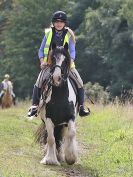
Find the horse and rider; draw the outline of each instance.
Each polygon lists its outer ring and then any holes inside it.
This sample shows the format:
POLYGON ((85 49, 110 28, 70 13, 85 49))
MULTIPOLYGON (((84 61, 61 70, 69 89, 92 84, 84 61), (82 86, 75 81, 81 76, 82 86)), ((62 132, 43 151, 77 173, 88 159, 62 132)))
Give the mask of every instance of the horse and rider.
POLYGON ((7 90, 9 90, 9 92, 12 98, 14 105, 16 104, 16 100, 15 102, 16 97, 14 92, 13 91, 13 85, 11 81, 10 80, 10 75, 9 74, 5 74, 4 76, 4 80, 1 82, 0 87, 0 104, 2 101, 2 99, 7 90))
POLYGON ((55 43, 57 47, 58 46, 63 46, 67 41, 68 43, 69 52, 71 59, 71 68, 69 73, 69 77, 73 79, 75 82, 77 86, 78 99, 79 109, 79 114, 81 117, 86 116, 90 114, 90 112, 89 110, 85 110, 84 105, 84 93, 83 82, 78 72, 75 67, 75 62, 74 64, 76 52, 75 51, 75 36, 72 30, 68 27, 67 26, 67 16, 65 12, 61 11, 58 11, 54 13, 52 19, 52 24, 51 28, 50 28, 45 31, 45 35, 42 41, 38 54, 40 63, 41 71, 36 82, 34 86, 32 99, 32 105, 29 110, 28 115, 29 117, 34 116, 38 115, 37 114, 38 109, 41 95, 41 89, 45 80, 50 76, 50 56, 52 44, 55 43))
POLYGON ((45 164, 49 164, 60 165, 60 162, 66 161, 70 165, 74 164, 77 160, 76 134, 76 130, 75 121, 78 114, 82 117, 90 114, 89 109, 85 111, 84 102, 84 95, 83 82, 77 70, 76 70, 74 61, 75 59, 75 36, 72 30, 66 26, 67 22, 67 16, 65 12, 61 11, 58 11, 53 14, 52 21, 53 26, 45 31, 45 35, 43 39, 38 53, 39 57, 40 64, 41 70, 34 86, 32 99, 32 105, 28 112, 28 116, 30 120, 40 112, 42 123, 38 131, 37 136, 37 140, 42 140, 44 146, 46 145, 46 152, 44 157, 40 163, 45 164), (40 98, 44 102, 41 105, 40 98))

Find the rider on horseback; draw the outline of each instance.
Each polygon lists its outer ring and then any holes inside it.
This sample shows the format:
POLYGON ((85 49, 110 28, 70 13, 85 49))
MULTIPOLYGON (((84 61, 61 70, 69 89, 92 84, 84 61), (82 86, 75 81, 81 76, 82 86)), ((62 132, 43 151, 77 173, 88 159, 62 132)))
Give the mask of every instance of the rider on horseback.
POLYGON ((33 99, 31 108, 29 110, 28 115, 29 117, 34 116, 36 116, 41 95, 41 90, 44 80, 46 80, 50 75, 50 66, 49 68, 50 62, 50 52, 52 44, 54 43, 58 46, 63 46, 66 42, 68 43, 71 60, 71 64, 70 77, 76 82, 78 89, 78 93, 79 111, 79 115, 81 116, 85 116, 89 115, 90 112, 84 109, 84 95, 83 82, 77 70, 76 70, 74 62, 75 58, 75 37, 73 32, 70 28, 66 27, 67 20, 67 16, 65 12, 61 11, 58 11, 53 14, 52 21, 53 27, 52 27, 46 31, 45 30, 45 35, 42 41, 38 54, 39 55, 41 71, 35 84, 33 91, 33 99))
POLYGON ((5 74, 4 79, 1 84, 1 89, 0 96, 0 100, 1 100, 3 96, 5 91, 6 91, 8 87, 11 89, 11 93, 13 100, 15 106, 15 97, 16 99, 15 94, 13 91, 13 85, 11 81, 9 80, 10 78, 9 74, 5 74))

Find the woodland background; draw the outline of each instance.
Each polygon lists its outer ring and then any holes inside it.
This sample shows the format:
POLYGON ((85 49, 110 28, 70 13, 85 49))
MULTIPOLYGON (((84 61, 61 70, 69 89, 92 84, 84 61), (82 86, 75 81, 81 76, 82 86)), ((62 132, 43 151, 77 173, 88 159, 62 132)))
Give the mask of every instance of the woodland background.
POLYGON ((13 81, 16 96, 24 99, 31 96, 33 87, 40 69, 39 67, 38 52, 44 33, 45 28, 49 27, 53 13, 58 10, 64 10, 68 15, 69 23, 68 25, 74 30, 77 39, 76 50, 76 66, 82 77, 85 84, 86 83, 91 82, 92 84, 99 83, 105 90, 111 94, 111 97, 119 96, 132 90, 133 76, 133 1, 131 0, 71 0, 16 0, 0 0, 0 81, 3 81, 3 76, 7 73, 11 75, 11 80, 13 81))

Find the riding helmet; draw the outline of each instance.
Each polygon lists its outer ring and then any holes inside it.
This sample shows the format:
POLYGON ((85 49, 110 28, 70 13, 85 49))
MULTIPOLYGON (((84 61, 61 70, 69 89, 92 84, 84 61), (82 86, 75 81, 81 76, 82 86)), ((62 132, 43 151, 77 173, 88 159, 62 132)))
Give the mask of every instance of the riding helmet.
POLYGON ((9 74, 5 74, 4 78, 10 78, 9 74))
POLYGON ((65 23, 67 22, 67 16, 65 12, 61 11, 57 11, 53 14, 52 21, 53 22, 55 22, 59 20, 65 23))

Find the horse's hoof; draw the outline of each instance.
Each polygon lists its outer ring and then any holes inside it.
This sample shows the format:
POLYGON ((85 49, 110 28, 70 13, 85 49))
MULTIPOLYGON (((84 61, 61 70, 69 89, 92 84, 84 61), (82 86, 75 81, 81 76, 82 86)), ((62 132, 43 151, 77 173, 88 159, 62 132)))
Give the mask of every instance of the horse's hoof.
POLYGON ((45 158, 43 158, 40 162, 41 164, 48 165, 59 165, 60 167, 60 163, 58 161, 54 161, 48 160, 45 158))
POLYGON ((66 160, 66 162, 68 165, 72 165, 77 161, 75 160, 66 160))
POLYGON ((65 157, 62 155, 58 155, 57 157, 58 161, 62 163, 63 162, 65 162, 65 157))
POLYGON ((65 157, 65 160, 68 165, 72 165, 78 160, 76 159, 78 158, 74 157, 70 159, 65 157))
POLYGON ((45 164, 46 166, 47 162, 46 164, 46 159, 43 158, 40 162, 41 164, 45 164))

